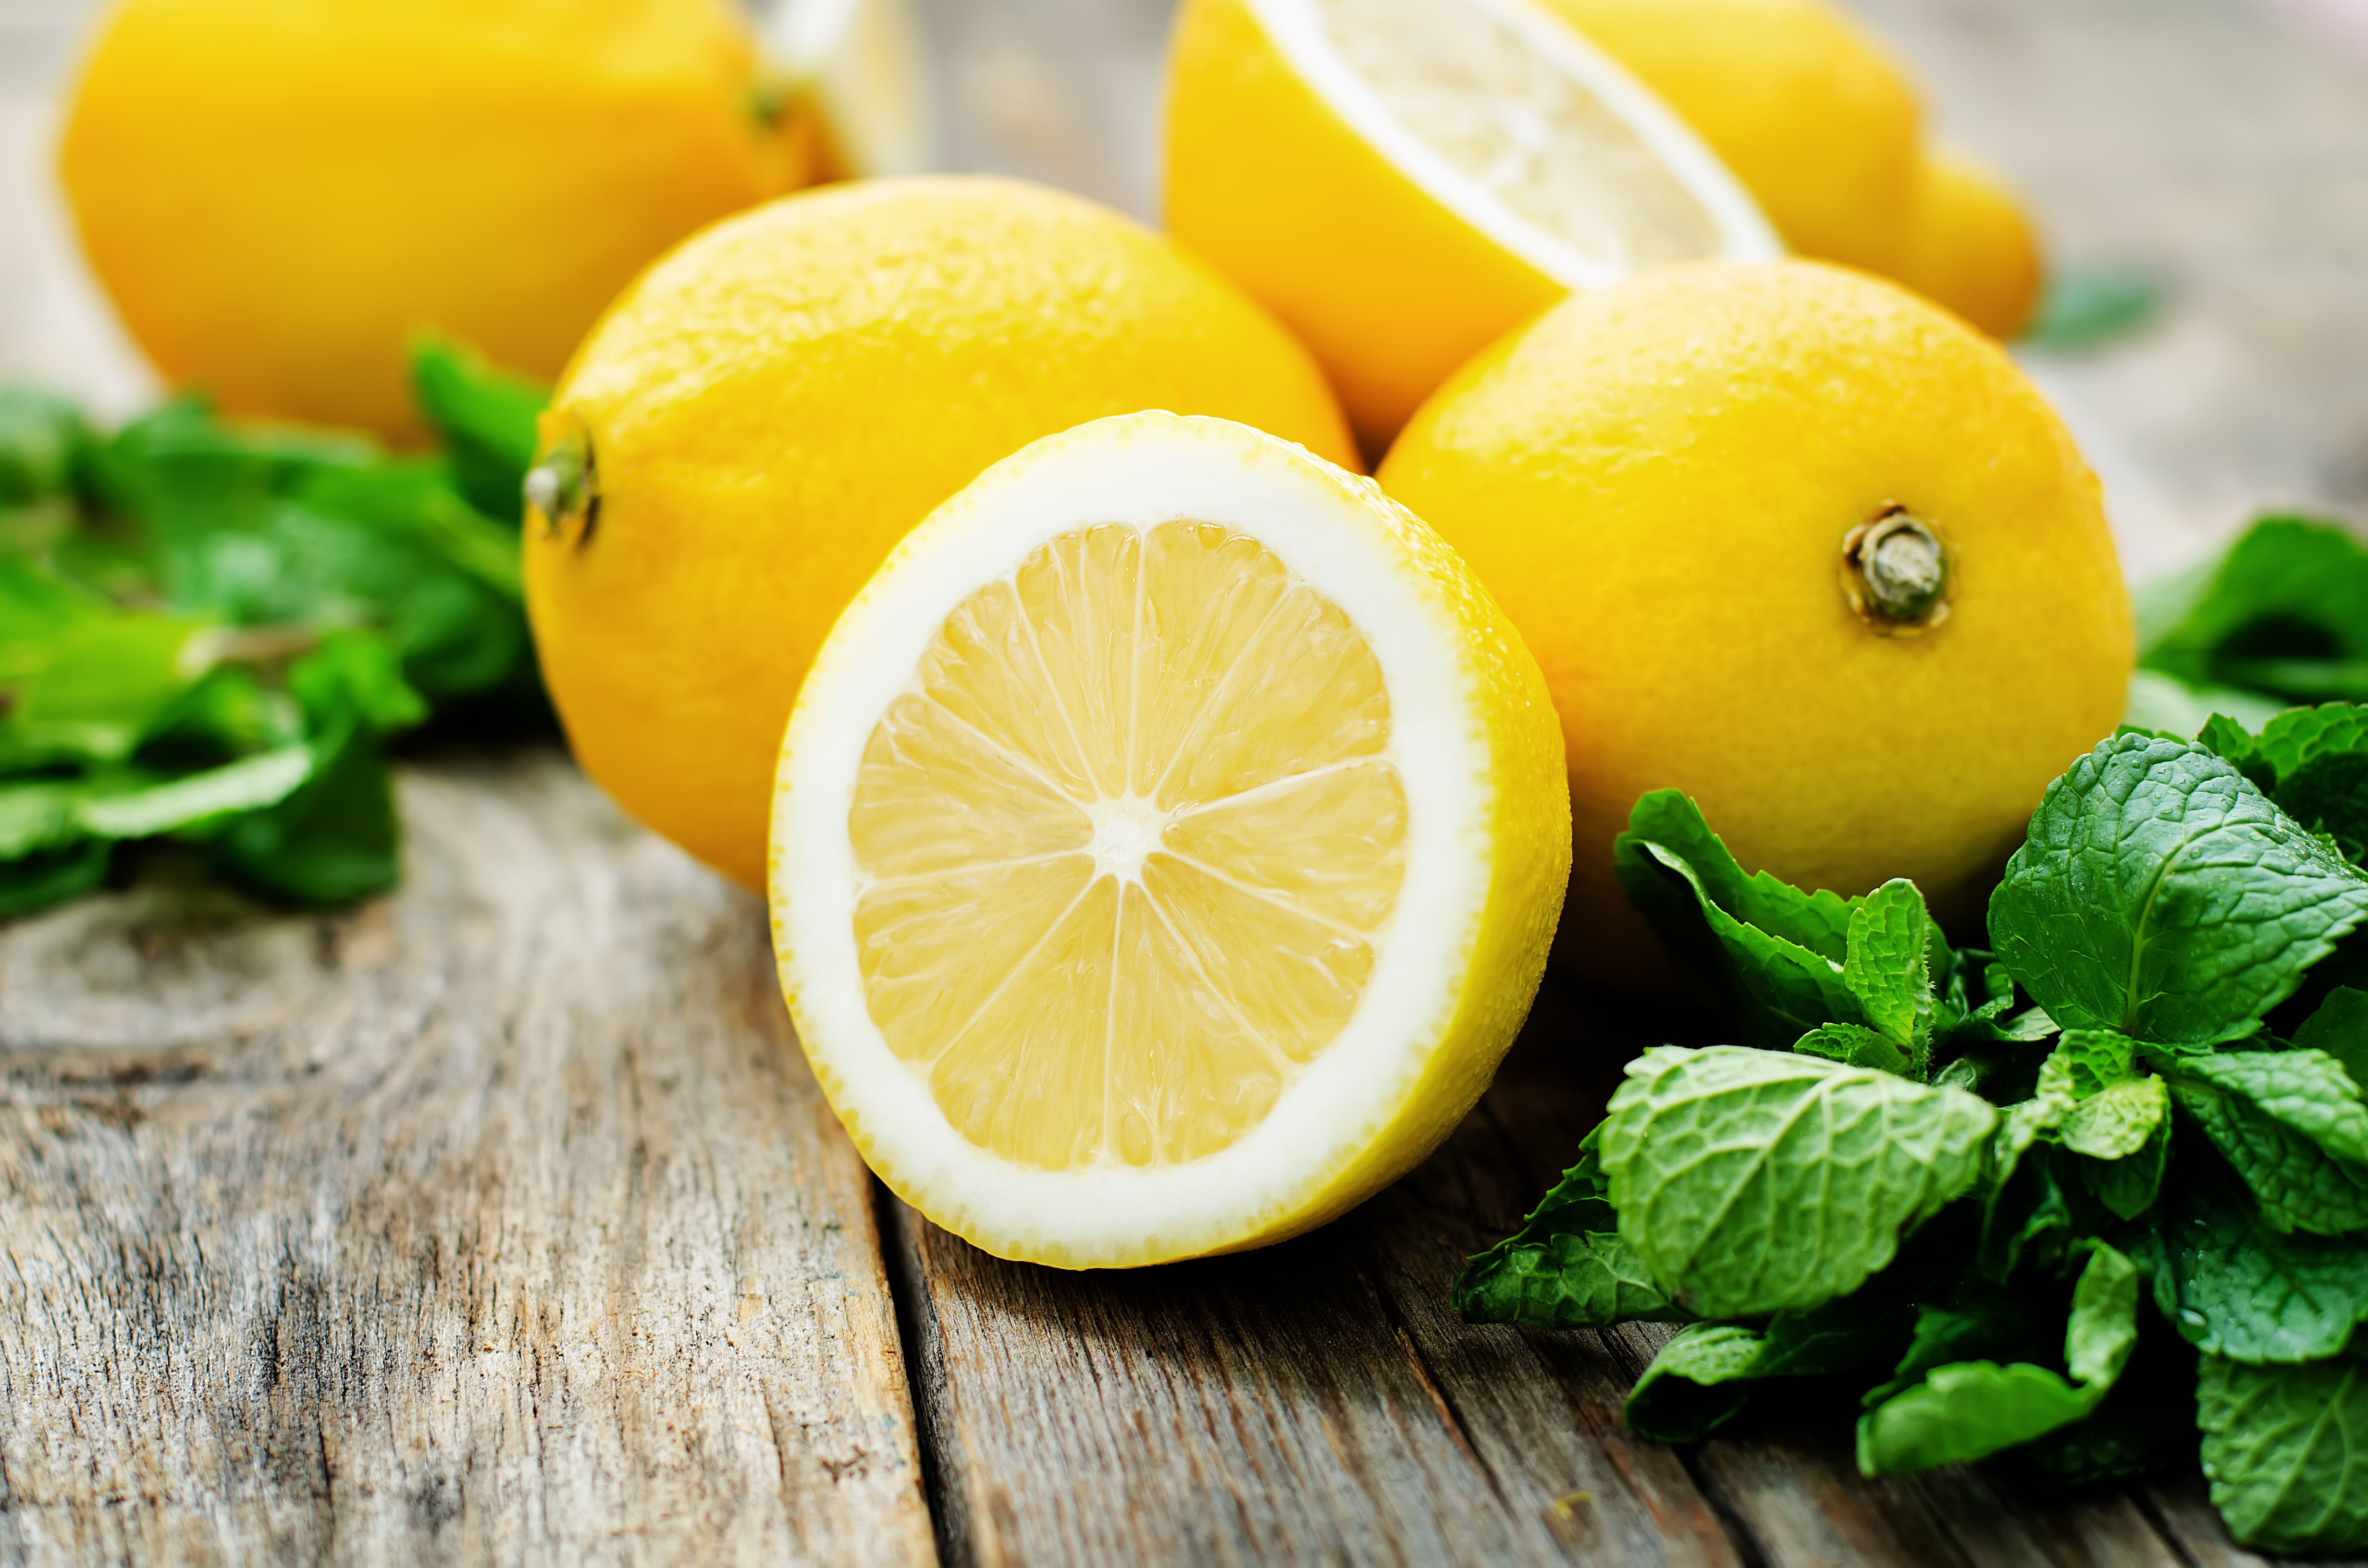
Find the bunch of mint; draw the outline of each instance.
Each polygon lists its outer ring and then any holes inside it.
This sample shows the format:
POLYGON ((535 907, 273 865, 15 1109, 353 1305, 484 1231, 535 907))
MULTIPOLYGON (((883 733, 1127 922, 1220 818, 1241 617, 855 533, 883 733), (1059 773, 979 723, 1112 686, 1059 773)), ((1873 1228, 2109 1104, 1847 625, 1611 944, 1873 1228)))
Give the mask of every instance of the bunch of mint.
POLYGON ((434 456, 393 457, 363 437, 224 424, 197 399, 176 401, 103 437, 67 402, 28 388, 0 388, 0 917, 38 910, 100 886, 121 843, 164 837, 197 846, 214 873, 290 903, 336 903, 384 892, 400 879, 400 829, 382 748, 389 736, 426 722, 504 731, 549 727, 520 597, 518 519, 543 392, 447 344, 424 343, 413 360, 419 408, 441 443, 434 456))
POLYGON ((2260 519, 2222 555, 2145 589, 2136 597, 2141 667, 2132 687, 2132 724, 2192 736, 2215 710, 2257 725, 2290 705, 2332 701, 2368 702, 2368 549, 2339 525, 2275 515, 2260 519))
POLYGON ((1744 873, 1689 801, 1673 790, 1645 796, 1615 850, 1622 883, 1740 1045, 1649 1051, 1634 1062, 1572 1168, 1515 1235, 1472 1260, 1454 1298, 1467 1319, 1556 1328, 1637 1320, 1682 1324, 1628 1397, 1628 1424, 1660 1441, 1693 1441, 1736 1415, 1764 1384, 1855 1408, 1858 1464, 1870 1476, 1997 1457, 2066 1485, 2192 1460, 2199 1447, 2215 1504, 2240 1541, 2277 1551, 2368 1548, 2368 1347, 2352 1332, 2368 1314, 2368 708, 2335 705, 2281 713, 2258 734, 2214 718, 2199 743, 2125 729, 2051 785, 1989 905, 1990 951, 1952 948, 1906 881, 1850 900, 1744 873))

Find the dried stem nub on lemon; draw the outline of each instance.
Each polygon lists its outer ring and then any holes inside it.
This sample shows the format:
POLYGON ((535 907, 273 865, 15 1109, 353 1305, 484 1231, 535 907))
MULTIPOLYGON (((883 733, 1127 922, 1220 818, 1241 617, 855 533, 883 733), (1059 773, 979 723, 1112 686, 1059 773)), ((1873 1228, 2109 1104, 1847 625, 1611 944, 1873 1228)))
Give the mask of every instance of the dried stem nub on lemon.
POLYGON ((1492 602, 1437 537, 1371 486, 1292 446, 1226 422, 1150 413, 1099 421, 1023 449, 950 502, 904 544, 841 619, 807 679, 784 742, 773 832, 772 901, 784 987, 819 1079, 875 1170, 926 1214, 996 1254, 1076 1267, 1147 1263, 1278 1241, 1342 1211, 1418 1161, 1470 1107, 1528 1008, 1557 908, 1569 853, 1559 733, 1540 673, 1492 602))

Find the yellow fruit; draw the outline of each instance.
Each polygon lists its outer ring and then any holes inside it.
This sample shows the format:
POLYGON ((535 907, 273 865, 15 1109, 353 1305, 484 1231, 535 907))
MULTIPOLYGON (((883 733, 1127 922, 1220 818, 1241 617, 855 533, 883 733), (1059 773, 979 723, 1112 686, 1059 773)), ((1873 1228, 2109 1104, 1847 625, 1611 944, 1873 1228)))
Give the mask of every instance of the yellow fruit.
POLYGON ((1978 164, 1947 149, 1935 149, 1926 160, 1914 253, 1903 279, 1996 337, 2010 338, 2024 327, 2040 293, 2043 278, 2038 244, 2024 215, 2009 193, 1978 164))
POLYGON ((1569 858, 1560 740, 1540 673, 1493 602, 1438 537, 1365 481, 1239 424, 1153 413, 1101 420, 1028 446, 948 502, 902 544, 832 631, 801 694, 781 747, 769 889, 783 987, 816 1076, 874 1171, 929 1218, 998 1256, 1073 1267, 1144 1265, 1280 1241, 1343 1212, 1417 1163, 1471 1108, 1518 1028, 1538 984, 1569 858))
POLYGON ((1569 290, 1609 283, 1639 267, 1683 257, 1775 256, 1778 244, 1742 190, 1678 119, 1598 51, 1540 12, 1486 0, 1187 0, 1177 26, 1170 63, 1166 191, 1167 223, 1178 241, 1213 262, 1300 335, 1330 375, 1367 449, 1378 452, 1422 399, 1471 354, 1569 290))
POLYGON ((370 427, 398 437, 413 432, 404 367, 407 338, 423 326, 460 335, 505 366, 552 377, 601 309, 648 260, 698 226, 801 182, 789 142, 757 115, 754 52, 745 28, 723 0, 122 0, 105 24, 75 90, 63 142, 63 174, 85 250, 133 335, 170 381, 211 392, 227 411, 370 427))
POLYGON ((1542 0, 1650 87, 1706 142, 1749 190, 1793 251, 1902 277, 1913 250, 1919 170, 1919 106, 1910 83, 1882 50, 1824 0, 1542 0))
POLYGON ((1672 785, 1691 793, 1744 864, 1806 886, 1859 893, 1895 875, 1913 878, 1946 916, 1975 917, 1967 903, 2018 840, 2046 782, 2118 722, 2134 655, 2131 613, 2094 480, 2053 412, 1996 343, 1900 288, 1823 263, 1672 267, 1561 305, 1469 365, 1418 413, 1382 469, 1380 482, 1461 551, 1525 636, 1553 690, 1567 744, 1577 847, 1562 949, 1600 980, 1632 982, 1652 949, 1611 876, 1611 846, 1640 793, 1672 785), (1928 546, 1939 547, 1945 585, 1929 623, 1918 622, 1915 581, 1928 546), (1848 558, 1853 540, 1892 581, 1896 622, 1848 558))
POLYGON ((877 177, 919 173, 931 167, 935 134, 917 21, 907 0, 777 0, 760 9, 760 46, 768 74, 814 138, 815 172, 823 178, 877 177))
POLYGON ((544 675, 581 764, 633 815, 738 881, 762 886, 774 757, 801 679, 834 620, 907 530, 989 465, 1039 437, 1106 415, 1156 408, 1234 417, 1353 461, 1338 409, 1315 366, 1281 329, 1208 269, 1133 222, 1080 199, 1009 181, 941 176, 828 187, 780 201, 711 228, 655 266, 597 326, 560 385, 544 426, 549 452, 526 533, 526 587, 544 675))

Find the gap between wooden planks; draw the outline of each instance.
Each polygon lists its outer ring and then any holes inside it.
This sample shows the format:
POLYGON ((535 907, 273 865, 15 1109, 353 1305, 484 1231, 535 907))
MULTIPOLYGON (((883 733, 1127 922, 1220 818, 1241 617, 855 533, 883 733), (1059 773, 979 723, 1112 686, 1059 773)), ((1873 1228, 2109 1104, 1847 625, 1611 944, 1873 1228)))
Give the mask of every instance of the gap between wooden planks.
POLYGON ((1515 1221, 1565 1161, 1643 1023, 1550 992, 1497 1088, 1433 1161, 1352 1217, 1282 1248, 1133 1274, 1073 1275, 998 1261, 939 1231, 879 1191, 837 1129, 797 1051, 774 988, 759 906, 620 819, 562 758, 450 759, 404 773, 412 870, 399 895, 347 915, 277 915, 157 866, 137 885, 0 931, 0 1562, 1000 1562, 2242 1563, 2192 1486, 2042 1506, 1965 1471, 1870 1486, 1837 1441, 1764 1426, 1686 1455, 1629 1437, 1618 1403, 1658 1340, 1652 1331, 1543 1335, 1457 1323, 1445 1299, 1461 1257, 1515 1221))

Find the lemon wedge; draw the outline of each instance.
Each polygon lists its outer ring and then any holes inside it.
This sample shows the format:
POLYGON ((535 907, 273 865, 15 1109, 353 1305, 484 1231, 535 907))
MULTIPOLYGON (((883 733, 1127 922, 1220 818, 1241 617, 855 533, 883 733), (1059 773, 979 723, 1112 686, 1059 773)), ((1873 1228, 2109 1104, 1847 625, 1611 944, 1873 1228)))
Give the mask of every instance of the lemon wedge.
POLYGON ((1492 600, 1438 537, 1370 484, 1288 443, 1224 420, 1147 413, 1100 420, 1036 443, 990 470, 912 533, 838 621, 806 680, 783 740, 771 838, 770 902, 784 993, 818 1080, 873 1170, 931 1220, 999 1256, 1071 1267, 1142 1265, 1277 1242, 1343 1212, 1423 1158, 1478 1097, 1532 1000, 1569 868, 1568 810, 1559 731, 1541 673, 1492 600))
POLYGON ((1750 197, 1695 133, 1633 76, 1565 22, 1526 0, 1187 0, 1172 54, 1166 185, 1167 227, 1294 327, 1332 374, 1366 445, 1377 450, 1452 369, 1494 338, 1567 291, 1605 286, 1646 267, 1681 259, 1771 259, 1783 247, 1750 197))

